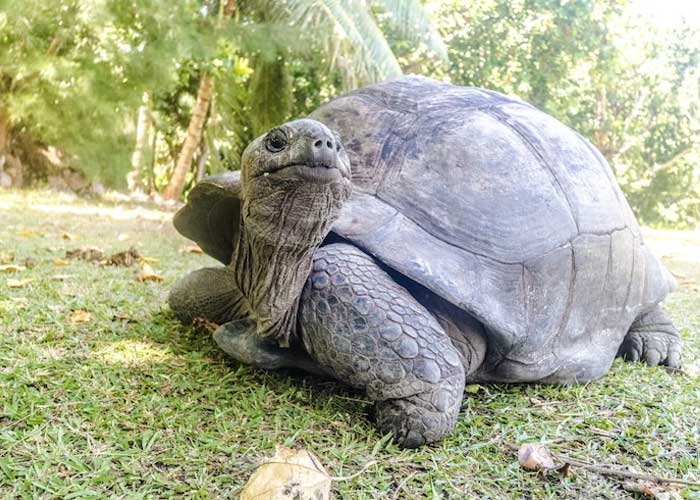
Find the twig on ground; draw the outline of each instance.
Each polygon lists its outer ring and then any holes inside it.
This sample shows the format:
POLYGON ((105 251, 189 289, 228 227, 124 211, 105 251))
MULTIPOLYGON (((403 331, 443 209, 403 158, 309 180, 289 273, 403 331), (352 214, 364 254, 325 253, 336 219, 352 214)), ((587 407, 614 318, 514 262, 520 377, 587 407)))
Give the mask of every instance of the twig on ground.
POLYGON ((623 470, 611 465, 603 464, 593 464, 574 459, 565 455, 553 454, 554 458, 562 462, 568 463, 574 466, 583 468, 590 471, 598 474, 612 476, 649 481, 658 483, 677 484, 700 488, 700 482, 696 482, 673 478, 668 478, 651 474, 640 473, 623 470))

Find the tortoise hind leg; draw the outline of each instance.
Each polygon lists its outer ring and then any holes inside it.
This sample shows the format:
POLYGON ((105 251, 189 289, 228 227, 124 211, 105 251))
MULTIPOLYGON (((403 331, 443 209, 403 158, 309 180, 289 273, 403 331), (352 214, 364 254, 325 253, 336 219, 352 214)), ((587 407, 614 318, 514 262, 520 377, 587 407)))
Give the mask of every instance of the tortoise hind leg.
POLYGON ((617 355, 628 361, 644 361, 648 366, 664 365, 673 368, 679 368, 681 364, 681 351, 680 338, 678 332, 671 321, 658 305, 654 309, 639 316, 631 326, 620 347, 617 355))
POLYGON ((186 323, 190 323, 196 318, 204 318, 218 324, 231 320, 241 296, 234 284, 233 271, 227 267, 214 267, 195 270, 184 277, 173 286, 168 297, 168 303, 175 316, 180 320, 186 323))
POLYGON ((465 380, 465 368, 458 352, 443 329, 433 316, 403 288, 399 285, 368 256, 356 248, 346 244, 332 244, 321 248, 315 253, 313 269, 302 296, 299 321, 304 345, 312 358, 339 380, 366 391, 369 398, 375 401, 376 424, 381 432, 392 433, 399 445, 410 448, 441 439, 452 430, 460 409, 465 380))

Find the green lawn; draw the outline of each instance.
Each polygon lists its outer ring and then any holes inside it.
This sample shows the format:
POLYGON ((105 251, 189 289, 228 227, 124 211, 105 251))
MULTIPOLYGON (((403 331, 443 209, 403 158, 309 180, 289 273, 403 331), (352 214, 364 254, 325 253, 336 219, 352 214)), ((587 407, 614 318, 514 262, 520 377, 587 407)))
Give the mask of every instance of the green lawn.
MULTIPOLYGON (((297 372, 262 372, 226 360, 206 333, 180 325, 170 315, 164 300, 171 285, 188 271, 214 262, 208 257, 183 251, 188 242, 175 234, 166 211, 112 202, 88 202, 46 192, 0 193, 0 259, 28 269, 0 275, 0 498, 235 498, 257 463, 279 444, 310 449, 321 459, 332 476, 347 476, 359 471, 371 459, 377 463, 352 480, 333 483, 335 497, 348 499, 399 498, 628 498, 632 495, 621 488, 621 481, 572 467, 569 476, 543 478, 520 469, 512 447, 527 441, 544 441, 553 451, 590 462, 630 466, 639 471, 700 482, 700 234, 687 232, 647 231, 647 238, 678 278, 680 290, 667 300, 667 307, 684 337, 684 373, 617 361, 608 377, 591 385, 566 387, 489 385, 466 395, 457 430, 440 445, 407 452, 377 435, 367 416, 371 406, 359 395, 332 381, 321 381, 297 372), (135 278, 136 267, 113 267, 65 258, 66 250, 94 244, 109 254, 135 246, 142 255, 160 260, 151 264, 164 281, 139 283, 135 278), (9 288, 7 280, 31 280, 9 288), (74 311, 88 311, 81 319, 74 311)), ((677 489, 682 498, 700 498, 700 490, 677 489)))

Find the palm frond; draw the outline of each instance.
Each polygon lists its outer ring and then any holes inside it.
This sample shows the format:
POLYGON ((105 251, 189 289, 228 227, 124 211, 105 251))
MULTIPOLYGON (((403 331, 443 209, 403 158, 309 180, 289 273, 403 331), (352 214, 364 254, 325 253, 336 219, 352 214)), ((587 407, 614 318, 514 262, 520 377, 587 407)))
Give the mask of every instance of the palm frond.
POLYGON ((280 124, 290 118, 293 97, 290 76, 283 59, 280 55, 276 60, 270 61, 259 57, 255 62, 254 69, 250 83, 250 113, 253 130, 253 137, 263 133, 272 127, 280 124))
POLYGON ((366 3, 360 0, 288 0, 286 3, 292 24, 302 25, 308 30, 313 30, 326 39, 326 45, 342 49, 346 57, 352 60, 354 66, 366 79, 376 81, 401 74, 401 69, 387 41, 370 12, 366 3), (337 37, 341 38, 340 43, 332 43, 337 37))
POLYGON ((400 35, 409 40, 414 41, 421 41, 425 43, 427 47, 437 54, 444 60, 448 59, 446 45, 422 4, 417 0, 374 0, 374 3, 381 6, 389 15, 389 23, 400 35))

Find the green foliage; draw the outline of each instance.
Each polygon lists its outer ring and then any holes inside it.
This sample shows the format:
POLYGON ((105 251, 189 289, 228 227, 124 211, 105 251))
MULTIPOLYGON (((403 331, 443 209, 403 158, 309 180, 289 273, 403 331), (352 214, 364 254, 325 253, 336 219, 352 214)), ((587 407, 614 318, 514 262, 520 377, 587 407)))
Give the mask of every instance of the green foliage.
POLYGON ((700 28, 681 24, 672 30, 656 28, 632 13, 626 0, 283 0, 237 0, 233 22, 218 24, 219 0, 89 0, 27 0, 20 2, 0 0, 0 119, 10 117, 15 148, 57 145, 65 162, 114 185, 122 185, 134 144, 135 116, 145 90, 151 95, 154 130, 152 158, 158 188, 166 184, 187 129, 202 72, 212 73, 217 83, 203 138, 210 148, 206 166, 208 172, 237 167, 243 149, 255 135, 284 120, 306 115, 323 102, 347 90, 402 73, 419 73, 459 84, 485 87, 517 95, 557 117, 593 142, 608 159, 639 218, 647 224, 693 227, 700 221, 700 28))
POLYGON ((291 118, 292 94, 291 80, 289 72, 285 66, 285 61, 281 56, 273 60, 269 61, 262 58, 257 58, 250 84, 250 95, 251 117, 253 128, 253 135, 258 136, 271 128, 284 122, 291 118))
POLYGON ((672 31, 657 29, 631 12, 624 0, 500 0, 480 1, 444 0, 433 2, 436 22, 448 48, 449 66, 437 64, 427 51, 415 50, 414 44, 395 37, 393 46, 405 70, 433 75, 463 85, 484 87, 516 95, 553 115, 585 136, 599 148, 615 170, 619 181, 639 219, 648 224, 694 227, 700 220, 700 124, 700 29, 682 25, 672 31))
POLYGON ((65 161, 109 182, 118 182, 128 168, 133 139, 132 121, 143 91, 156 87, 165 89, 176 82, 173 60, 195 56, 205 44, 208 20, 191 16, 197 6, 195 1, 173 2, 158 0, 86 2, 75 0, 30 0, 19 2, 3 1, 0 5, 0 104, 7 111, 14 129, 28 133, 40 144, 57 144, 66 154, 65 161))

